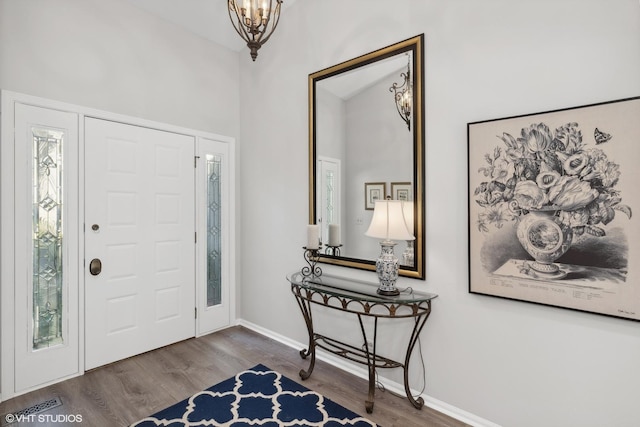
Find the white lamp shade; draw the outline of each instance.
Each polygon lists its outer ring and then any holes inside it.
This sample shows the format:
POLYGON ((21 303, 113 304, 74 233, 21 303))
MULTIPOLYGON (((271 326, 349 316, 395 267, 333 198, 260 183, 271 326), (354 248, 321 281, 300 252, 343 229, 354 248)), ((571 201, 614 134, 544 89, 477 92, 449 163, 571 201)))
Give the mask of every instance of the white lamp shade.
POLYGON ((402 201, 392 200, 379 200, 375 202, 373 216, 369 227, 365 234, 367 236, 387 240, 414 240, 415 238, 412 233, 408 229, 403 213, 402 201))

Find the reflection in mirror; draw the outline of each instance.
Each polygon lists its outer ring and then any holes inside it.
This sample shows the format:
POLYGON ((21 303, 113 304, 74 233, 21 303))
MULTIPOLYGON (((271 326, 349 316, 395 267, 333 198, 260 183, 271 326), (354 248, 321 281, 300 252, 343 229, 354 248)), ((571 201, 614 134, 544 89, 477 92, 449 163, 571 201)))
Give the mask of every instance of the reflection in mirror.
POLYGON ((310 131, 310 222, 320 225, 321 240, 324 244, 322 262, 373 270, 380 251, 379 241, 364 235, 372 218, 374 201, 380 197, 407 201, 405 208, 407 224, 416 238, 415 242, 397 242, 395 253, 400 262, 400 275, 424 279, 423 193, 424 189, 423 128, 423 34, 413 38, 309 75, 310 131))

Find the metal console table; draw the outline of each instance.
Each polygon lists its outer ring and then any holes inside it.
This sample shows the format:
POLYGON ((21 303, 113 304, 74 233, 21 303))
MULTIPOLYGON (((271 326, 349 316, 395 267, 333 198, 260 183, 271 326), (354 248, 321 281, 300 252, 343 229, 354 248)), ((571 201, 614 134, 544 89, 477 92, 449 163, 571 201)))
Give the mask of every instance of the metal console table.
POLYGON ((304 380, 310 377, 314 368, 316 357, 316 348, 319 347, 331 353, 367 366, 369 379, 368 399, 364 402, 368 413, 372 413, 374 404, 377 368, 403 368, 405 394, 414 407, 421 409, 424 403, 422 397, 414 398, 410 391, 408 372, 410 358, 421 331, 431 312, 431 301, 438 295, 428 293, 404 292, 397 296, 381 296, 376 293, 378 284, 325 274, 321 276, 310 275, 306 276, 298 271, 287 276, 292 292, 296 299, 305 321, 309 337, 309 348, 299 351, 303 360, 310 356, 310 364, 307 370, 301 369, 299 376, 304 380), (340 341, 315 332, 311 307, 312 303, 357 315, 364 342, 361 348, 340 341), (377 355, 377 327, 379 318, 397 319, 404 318, 411 318, 415 319, 403 363, 377 355), (373 341, 368 340, 362 316, 373 317, 373 341))

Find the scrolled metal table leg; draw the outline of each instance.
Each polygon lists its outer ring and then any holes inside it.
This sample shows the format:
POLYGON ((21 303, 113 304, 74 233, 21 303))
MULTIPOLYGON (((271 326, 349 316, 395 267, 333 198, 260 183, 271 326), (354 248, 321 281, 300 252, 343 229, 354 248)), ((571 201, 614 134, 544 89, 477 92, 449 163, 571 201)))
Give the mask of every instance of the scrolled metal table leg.
POLYGON ((372 401, 367 400, 366 402, 365 400, 365 408, 367 413, 371 414, 373 411, 374 402, 372 401))
POLYGON ((365 406, 367 413, 372 413, 373 411, 375 395, 376 375, 375 361, 376 353, 377 323, 378 318, 374 317, 374 330, 373 347, 372 352, 370 351, 366 333, 360 313, 358 317, 364 342, 369 378, 368 397, 365 402, 365 406))
POLYGON ((315 348, 315 336, 313 328, 313 320, 312 318, 310 302, 305 299, 301 294, 302 290, 298 287, 294 288, 292 285, 292 291, 301 310, 307 330, 309 338, 308 348, 300 350, 300 355, 302 359, 306 359, 309 356, 311 356, 309 368, 307 370, 301 369, 299 375, 303 381, 309 378, 313 371, 315 364, 316 355, 315 348))
POLYGON ((430 304, 429 309, 424 315, 415 318, 415 322, 409 342, 403 368, 404 372, 404 384, 406 396, 415 408, 420 409, 424 406, 424 401, 422 397, 418 397, 418 399, 414 399, 409 386, 409 364, 412 353, 416 343, 430 313, 430 304))
POLYGON ((300 354, 303 359, 306 359, 309 355, 311 356, 309 366, 307 370, 302 369, 299 371, 299 375, 302 380, 308 379, 311 375, 313 371, 315 365, 316 357, 315 346, 315 342, 312 337, 309 345, 309 349, 304 349, 300 350, 300 354))

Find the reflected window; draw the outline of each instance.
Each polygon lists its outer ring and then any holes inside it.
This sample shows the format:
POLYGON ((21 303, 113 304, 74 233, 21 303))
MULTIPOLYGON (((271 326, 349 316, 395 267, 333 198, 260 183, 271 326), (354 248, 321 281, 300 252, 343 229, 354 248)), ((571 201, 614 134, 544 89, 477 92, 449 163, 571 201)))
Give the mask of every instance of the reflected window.
POLYGON ((325 214, 325 218, 328 224, 332 224, 336 223, 336 219, 334 215, 335 184, 334 179, 334 172, 331 170, 327 170, 325 176, 324 183, 326 187, 325 190, 326 197, 325 214))

